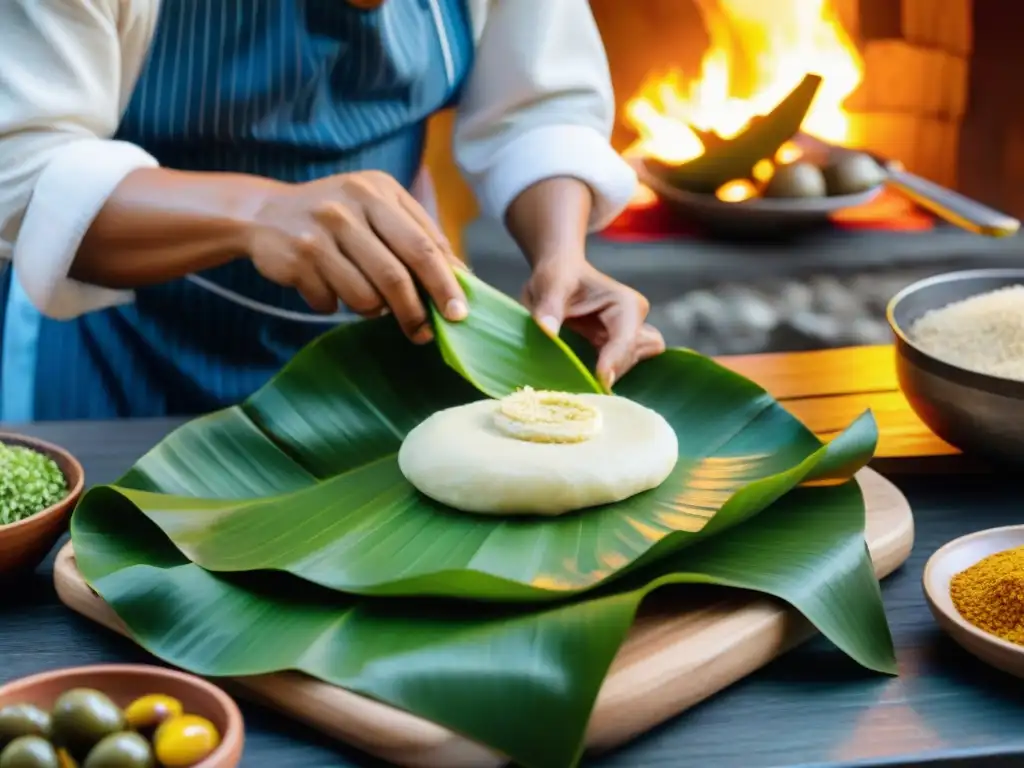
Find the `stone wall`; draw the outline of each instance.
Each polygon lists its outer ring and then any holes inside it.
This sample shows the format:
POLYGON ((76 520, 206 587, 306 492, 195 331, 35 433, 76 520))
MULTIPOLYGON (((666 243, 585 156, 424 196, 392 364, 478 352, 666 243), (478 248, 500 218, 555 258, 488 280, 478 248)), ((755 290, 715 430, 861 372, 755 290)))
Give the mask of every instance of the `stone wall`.
POLYGON ((1021 73, 1024 69, 1024 4, 1019 0, 977 0, 974 5, 973 25, 975 44, 970 69, 969 106, 961 130, 960 175, 960 191, 1020 218, 1024 216, 1024 87, 1021 83, 1021 73))
POLYGON ((950 187, 957 187, 962 122, 968 106, 969 67, 973 47, 972 0, 833 0, 833 5, 862 52, 865 70, 863 84, 846 104, 852 114, 852 144, 901 161, 911 171, 950 187))
MULTIPOLYGON (((967 108, 970 61, 974 44, 972 0, 830 0, 831 6, 863 56, 865 68, 864 83, 848 102, 856 145, 902 161, 909 169, 946 186, 956 186, 962 119, 967 108)), ((701 57, 709 43, 695 0, 589 0, 608 53, 620 113, 612 141, 621 151, 636 137, 623 119, 621 105, 638 90, 646 74, 676 66, 689 73, 698 73, 701 57)))

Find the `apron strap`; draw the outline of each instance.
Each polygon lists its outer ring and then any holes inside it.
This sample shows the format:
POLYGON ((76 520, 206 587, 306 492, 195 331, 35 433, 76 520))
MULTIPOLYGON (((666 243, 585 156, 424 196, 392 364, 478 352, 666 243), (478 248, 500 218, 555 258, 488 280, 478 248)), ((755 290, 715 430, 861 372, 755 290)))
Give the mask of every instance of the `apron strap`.
POLYGON ((303 323, 333 325, 343 322, 355 320, 355 316, 346 312, 340 312, 328 315, 298 312, 277 307, 251 299, 197 275, 188 275, 185 279, 201 288, 219 296, 224 299, 255 312, 285 320, 303 323))

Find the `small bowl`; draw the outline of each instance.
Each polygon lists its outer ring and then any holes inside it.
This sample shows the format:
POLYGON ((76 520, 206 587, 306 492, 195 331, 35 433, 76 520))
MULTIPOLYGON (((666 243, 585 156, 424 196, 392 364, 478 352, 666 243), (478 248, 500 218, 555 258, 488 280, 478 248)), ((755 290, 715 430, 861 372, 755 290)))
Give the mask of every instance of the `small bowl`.
POLYGON ((922 350, 909 338, 909 330, 917 319, 927 312, 973 296, 1016 284, 1024 284, 1024 269, 980 269, 943 274, 918 281, 900 291, 887 306, 887 319, 895 336, 896 370, 900 386, 913 411, 937 435, 966 454, 973 454, 996 463, 1024 466, 1024 382, 975 372, 939 359, 922 350))
POLYGON ((49 456, 57 465, 64 475, 68 488, 68 494, 59 502, 29 517, 17 522, 0 526, 0 579, 10 578, 34 570, 50 551, 57 540, 67 528, 68 518, 84 489, 84 472, 80 463, 65 449, 38 439, 12 433, 0 432, 0 443, 28 448, 49 456))
POLYGON ((933 615, 940 627, 956 642, 974 656, 996 668, 1018 677, 1024 677, 1024 647, 1001 639, 974 626, 961 617, 950 596, 950 584, 953 576, 992 554, 1024 545, 1024 524, 983 530, 951 541, 935 552, 929 559, 924 569, 923 584, 926 599, 933 615))
POLYGON ((221 734, 221 742, 217 749, 193 768, 234 768, 241 760, 244 741, 243 717, 234 701, 218 687, 193 675, 153 665, 119 665, 113 664, 75 667, 50 671, 15 680, 0 687, 0 707, 18 703, 27 703, 49 710, 62 692, 74 688, 93 688, 106 694, 119 706, 124 707, 140 696, 156 693, 172 696, 181 702, 186 713, 199 715, 211 721, 221 734))

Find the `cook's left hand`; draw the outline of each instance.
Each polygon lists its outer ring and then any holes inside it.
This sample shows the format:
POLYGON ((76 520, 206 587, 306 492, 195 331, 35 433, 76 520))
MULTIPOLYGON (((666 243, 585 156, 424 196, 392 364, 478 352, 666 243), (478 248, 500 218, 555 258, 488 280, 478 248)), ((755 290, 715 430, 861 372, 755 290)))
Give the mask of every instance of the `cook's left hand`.
POLYGON ((563 325, 583 336, 598 350, 597 377, 608 388, 638 362, 660 354, 666 347, 659 331, 645 322, 649 309, 649 301, 640 293, 602 273, 583 260, 551 259, 539 262, 524 290, 523 301, 535 318, 548 332, 556 335, 563 325))

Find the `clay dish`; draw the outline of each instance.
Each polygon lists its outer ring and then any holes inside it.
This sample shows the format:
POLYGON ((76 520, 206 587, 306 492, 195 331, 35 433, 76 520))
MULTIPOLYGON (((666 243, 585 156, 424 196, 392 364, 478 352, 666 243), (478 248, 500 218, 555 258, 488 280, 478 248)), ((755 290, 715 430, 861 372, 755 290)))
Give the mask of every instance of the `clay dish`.
POLYGON ((973 655, 996 668, 1019 677, 1024 677, 1024 646, 1005 641, 972 625, 962 618, 952 602, 949 589, 953 576, 992 554, 1024 545, 1024 524, 983 530, 951 541, 935 552, 927 562, 923 577, 924 592, 931 611, 940 627, 956 642, 973 655))
POLYGON ((49 710, 60 694, 69 689, 83 687, 98 690, 106 694, 119 706, 124 707, 140 696, 156 693, 172 696, 181 702, 186 713, 199 715, 211 721, 221 734, 221 744, 212 754, 191 768, 234 768, 241 761, 244 739, 244 729, 242 715, 233 700, 218 687, 193 675, 153 665, 121 665, 114 664, 76 667, 55 670, 19 679, 0 687, 0 707, 17 703, 28 703, 49 710))
POLYGON ((26 447, 49 456, 63 472, 69 491, 65 498, 53 505, 27 518, 14 523, 0 526, 0 579, 8 578, 34 570, 50 551, 57 540, 67 528, 68 519, 84 488, 84 472, 79 462, 64 449, 44 441, 12 433, 0 432, 0 442, 9 445, 26 447))

